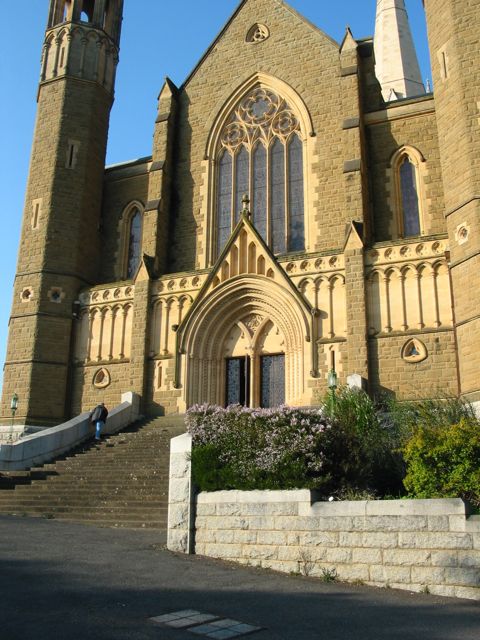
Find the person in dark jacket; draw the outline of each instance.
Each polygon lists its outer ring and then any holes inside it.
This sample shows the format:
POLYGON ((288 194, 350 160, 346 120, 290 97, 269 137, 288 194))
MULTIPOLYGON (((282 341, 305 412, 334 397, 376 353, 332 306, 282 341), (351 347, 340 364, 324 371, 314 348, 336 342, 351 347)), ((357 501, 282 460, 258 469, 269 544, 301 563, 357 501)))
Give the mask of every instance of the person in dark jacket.
POLYGON ((90 415, 90 421, 95 427, 95 440, 101 440, 101 433, 107 419, 108 411, 103 403, 99 403, 93 410, 90 415))

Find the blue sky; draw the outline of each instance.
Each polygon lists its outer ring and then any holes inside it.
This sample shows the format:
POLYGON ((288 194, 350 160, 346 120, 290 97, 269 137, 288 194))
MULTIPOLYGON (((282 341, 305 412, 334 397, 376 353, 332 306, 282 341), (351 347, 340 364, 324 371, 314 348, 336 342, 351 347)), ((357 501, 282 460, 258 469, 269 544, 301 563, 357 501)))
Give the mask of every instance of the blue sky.
MULTIPOLYGON (((126 0, 125 4, 120 61, 116 89, 116 99, 112 113, 107 162, 114 163, 149 155, 156 111, 156 97, 167 74, 178 86, 184 80, 237 6, 237 0, 126 0)), ((2 19, 0 23, 0 75, 2 91, 0 102, 0 183, 3 203, 1 211, 2 230, 0 237, 0 363, 4 362, 13 283, 36 108, 36 98, 41 50, 48 10, 48 0, 28 0, 24 2, 2 2, 2 19)), ((289 4, 336 40, 341 41, 348 24, 357 39, 373 35, 376 0, 336 0, 332 10, 332 3, 321 0, 290 0, 289 4)), ((431 78, 424 13, 421 0, 406 0, 423 77, 431 78)))

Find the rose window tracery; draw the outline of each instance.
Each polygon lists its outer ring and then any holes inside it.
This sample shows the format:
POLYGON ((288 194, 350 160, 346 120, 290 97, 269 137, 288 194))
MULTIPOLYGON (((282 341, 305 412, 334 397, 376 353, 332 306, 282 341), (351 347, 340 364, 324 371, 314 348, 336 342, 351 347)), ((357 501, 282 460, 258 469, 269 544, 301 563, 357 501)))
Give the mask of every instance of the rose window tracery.
POLYGON ((248 194, 251 204, 252 222, 274 253, 280 254, 292 251, 303 251, 305 247, 304 228, 304 166, 302 133, 298 117, 285 99, 266 87, 256 87, 239 102, 228 119, 220 135, 217 157, 216 200, 216 255, 219 255, 240 218, 243 197, 248 194))

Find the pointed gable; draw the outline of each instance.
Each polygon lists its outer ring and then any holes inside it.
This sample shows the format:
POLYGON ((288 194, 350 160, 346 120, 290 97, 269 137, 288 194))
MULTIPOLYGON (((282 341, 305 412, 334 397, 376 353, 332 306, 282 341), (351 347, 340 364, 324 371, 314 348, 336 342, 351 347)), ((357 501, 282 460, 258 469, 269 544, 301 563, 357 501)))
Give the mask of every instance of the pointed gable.
POLYGON ((249 37, 256 27, 262 27, 265 22, 267 35, 262 37, 259 41, 278 35, 278 29, 270 29, 269 24, 273 18, 275 24, 292 22, 292 26, 303 26, 306 31, 328 44, 333 51, 338 51, 339 46, 336 41, 282 0, 242 0, 234 12, 183 83, 181 89, 187 88, 193 78, 200 70, 209 57, 215 53, 219 44, 226 38, 233 37, 237 39, 237 47, 232 48, 232 56, 238 55, 238 45, 248 42, 256 44, 256 40, 249 37), (247 30, 243 29, 244 33, 238 33, 237 22, 241 25, 242 19, 249 13, 253 14, 247 30))
POLYGON ((218 259, 209 277, 204 284, 191 308, 185 317, 180 328, 180 332, 196 309, 211 293, 226 281, 243 276, 257 276, 269 278, 279 284, 292 293, 307 314, 311 314, 311 306, 304 296, 297 289, 281 267, 260 235, 246 215, 243 215, 218 259))

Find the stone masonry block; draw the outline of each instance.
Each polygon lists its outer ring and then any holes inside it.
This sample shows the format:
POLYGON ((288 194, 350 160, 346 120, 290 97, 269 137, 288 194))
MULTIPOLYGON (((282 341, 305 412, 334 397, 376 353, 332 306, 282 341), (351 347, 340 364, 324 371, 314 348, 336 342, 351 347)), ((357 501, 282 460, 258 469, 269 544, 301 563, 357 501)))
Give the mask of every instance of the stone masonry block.
POLYGON ((352 562, 355 564, 363 564, 367 565, 374 564, 382 564, 382 550, 378 549, 360 548, 354 548, 352 551, 352 562))
MULTIPOLYGON (((445 568, 445 582, 448 584, 452 584, 460 586, 473 587, 480 587, 480 572, 479 568, 445 568)), ((480 589, 479 591, 479 600, 480 598, 480 589)))
POLYGON ((382 566, 378 565, 374 565, 370 567, 370 580, 375 582, 391 584, 392 582, 405 584, 411 582, 411 572, 410 567, 382 566))
POLYGON ((298 537, 299 544, 303 546, 309 547, 324 546, 334 546, 338 545, 339 535, 337 532, 332 532, 319 530, 314 532, 301 533, 298 537))
POLYGON ((242 557, 242 548, 240 545, 230 544, 210 544, 206 543, 204 549, 204 554, 216 558, 233 559, 242 557))
POLYGON ((383 550, 383 563, 386 565, 409 566, 417 565, 426 566, 431 565, 431 552, 424 550, 394 549, 383 550))
POLYGON ((454 533, 444 533, 422 532, 415 533, 401 532, 399 535, 399 545, 401 548, 422 549, 471 549, 473 546, 472 536, 468 534, 454 533))
POLYGON ((265 545, 287 545, 287 535, 285 532, 273 531, 259 531, 257 534, 257 538, 258 544, 265 545))
POLYGON ((169 500, 170 504, 181 503, 189 503, 190 497, 190 481, 187 479, 179 479, 171 478, 169 486, 169 500))
POLYGON ((353 518, 352 529, 359 531, 381 531, 385 532, 398 531, 415 531, 427 529, 427 517, 413 516, 400 517, 392 516, 379 516, 377 517, 357 517, 353 518))
POLYGON ((446 569, 439 567, 422 567, 412 566, 411 573, 412 582, 417 583, 429 585, 432 584, 441 584, 445 583, 445 575, 446 569))
POLYGON ((169 514, 168 518, 169 524, 169 529, 175 529, 188 528, 189 524, 189 508, 187 504, 183 503, 176 504, 169 504, 169 514))
POLYGON ((270 545, 247 545, 243 550, 243 556, 252 559, 278 559, 278 547, 270 545))
POLYGON ((173 552, 186 553, 188 552, 188 532, 181 530, 176 531, 174 530, 169 530, 168 535, 168 549, 173 552))
POLYGON ((459 566, 465 567, 469 567, 478 568, 480 573, 480 550, 473 550, 471 551, 459 551, 457 554, 458 562, 459 566))

